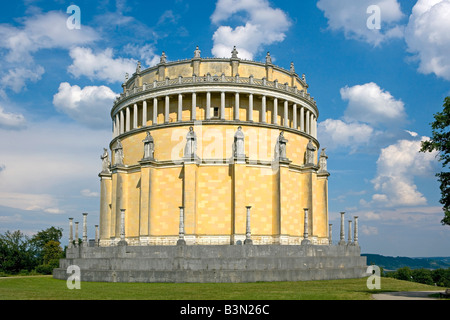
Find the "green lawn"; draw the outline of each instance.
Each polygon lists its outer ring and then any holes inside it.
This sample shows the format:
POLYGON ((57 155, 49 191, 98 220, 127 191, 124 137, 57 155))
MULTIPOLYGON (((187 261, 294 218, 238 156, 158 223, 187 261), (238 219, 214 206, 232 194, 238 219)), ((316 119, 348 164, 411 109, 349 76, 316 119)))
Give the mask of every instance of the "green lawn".
POLYGON ((442 288, 388 278, 381 278, 381 290, 369 290, 366 285, 366 278, 360 279, 336 280, 324 281, 253 283, 223 284, 189 284, 129 283, 101 283, 81 282, 81 289, 69 290, 66 285, 66 281, 54 279, 50 276, 44 277, 0 278, 0 300, 370 300, 373 293, 396 291, 436 291, 442 288))

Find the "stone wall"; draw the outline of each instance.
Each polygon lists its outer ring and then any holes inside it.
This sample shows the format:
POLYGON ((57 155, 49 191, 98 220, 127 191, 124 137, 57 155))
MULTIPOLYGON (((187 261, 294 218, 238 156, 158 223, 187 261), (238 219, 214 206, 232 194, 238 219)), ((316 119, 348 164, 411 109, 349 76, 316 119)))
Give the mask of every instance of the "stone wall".
POLYGON ((60 260, 60 267, 54 270, 53 277, 57 279, 66 279, 71 275, 66 272, 69 265, 77 265, 80 269, 82 281, 109 282, 153 282, 206 283, 217 282, 296 281, 359 278, 366 276, 366 258, 360 255, 360 247, 356 245, 328 246, 305 245, 299 246, 265 245, 240 245, 200 246, 125 246, 103 247, 76 247, 67 249, 67 258, 60 260))

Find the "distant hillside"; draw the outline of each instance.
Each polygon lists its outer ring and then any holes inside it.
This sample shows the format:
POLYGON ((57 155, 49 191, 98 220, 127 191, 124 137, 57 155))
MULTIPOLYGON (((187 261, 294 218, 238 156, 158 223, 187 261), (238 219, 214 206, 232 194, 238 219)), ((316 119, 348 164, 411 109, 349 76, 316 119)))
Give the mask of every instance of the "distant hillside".
POLYGON ((408 267, 412 269, 417 269, 422 268, 429 269, 450 268, 450 257, 441 257, 419 258, 399 257, 395 257, 385 256, 377 254, 361 254, 367 257, 367 265, 371 265, 373 264, 383 268, 386 271, 392 270, 396 270, 403 267, 408 267))

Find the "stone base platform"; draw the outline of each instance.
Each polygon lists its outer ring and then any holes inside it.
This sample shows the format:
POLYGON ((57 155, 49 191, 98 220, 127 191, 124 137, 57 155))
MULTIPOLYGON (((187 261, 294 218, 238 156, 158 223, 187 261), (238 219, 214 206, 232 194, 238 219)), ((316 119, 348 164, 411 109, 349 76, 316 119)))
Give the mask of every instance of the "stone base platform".
POLYGON ((124 282, 223 283, 290 281, 324 280, 354 278, 361 278, 366 276, 366 257, 360 256, 360 247, 352 245, 331 246, 317 245, 222 245, 212 246, 208 245, 150 246, 124 246, 107 247, 79 247, 67 249, 66 259, 60 259, 60 267, 53 270, 53 278, 66 280, 72 273, 67 274, 67 269, 71 264, 80 267, 80 281, 105 282, 124 282))

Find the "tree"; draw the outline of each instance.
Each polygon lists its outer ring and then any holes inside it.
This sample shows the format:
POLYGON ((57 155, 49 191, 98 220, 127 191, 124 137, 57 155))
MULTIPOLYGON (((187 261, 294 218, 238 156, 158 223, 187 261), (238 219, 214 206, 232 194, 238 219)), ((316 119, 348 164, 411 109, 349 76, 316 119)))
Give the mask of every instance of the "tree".
MULTIPOLYGON (((442 164, 444 169, 450 162, 450 97, 446 97, 443 106, 443 111, 435 114, 434 117, 435 121, 431 123, 432 131, 432 139, 422 142, 421 152, 428 152, 439 151, 439 160, 442 164)), ((441 172, 436 175, 440 184, 441 196, 440 203, 443 205, 444 217, 440 222, 444 225, 450 225, 450 172, 441 172)))
POLYGON ((13 232, 7 231, 4 235, 0 235, 0 272, 4 272, 10 274, 16 274, 23 270, 31 271, 37 265, 36 252, 34 246, 31 245, 28 237, 18 230, 13 232))
POLYGON ((39 260, 39 264, 45 263, 45 247, 47 243, 52 242, 57 242, 59 246, 62 235, 63 228, 57 228, 53 227, 48 228, 45 230, 40 231, 35 235, 31 238, 31 242, 35 247, 37 256, 39 260))

